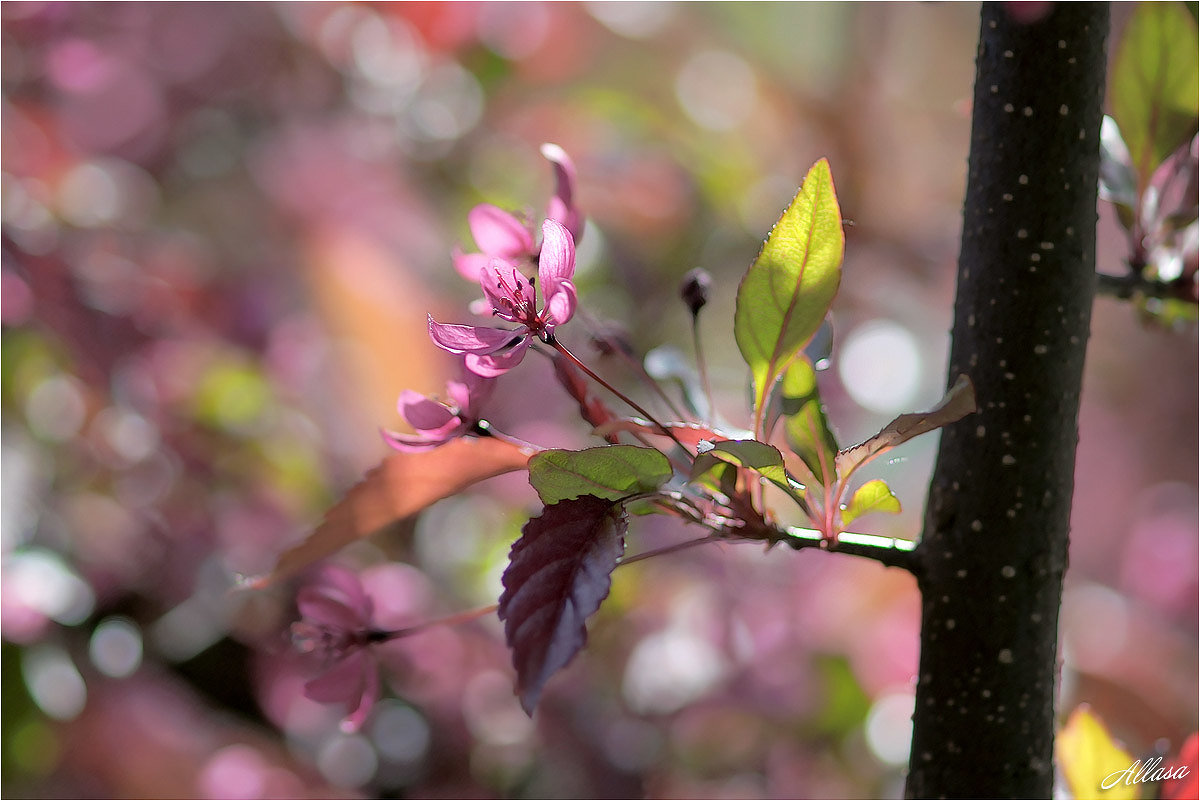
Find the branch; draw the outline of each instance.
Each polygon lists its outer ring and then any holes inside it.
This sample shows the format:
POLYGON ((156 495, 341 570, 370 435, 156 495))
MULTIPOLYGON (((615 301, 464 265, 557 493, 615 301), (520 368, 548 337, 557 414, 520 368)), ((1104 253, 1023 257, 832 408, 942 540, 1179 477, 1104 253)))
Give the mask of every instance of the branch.
POLYGON ((1195 303, 1195 298, 1192 294, 1194 283, 1189 281, 1161 281, 1145 278, 1135 273, 1119 276, 1102 273, 1097 273, 1096 293, 1122 300, 1127 300, 1139 295, 1149 298, 1172 298, 1195 303))
POLYGON ((920 560, 916 551, 917 543, 913 541, 852 532, 841 532, 834 543, 830 544, 818 530, 798 527, 788 527, 779 530, 780 540, 793 549, 814 548, 870 559, 889 567, 898 567, 916 575, 919 569, 920 560))

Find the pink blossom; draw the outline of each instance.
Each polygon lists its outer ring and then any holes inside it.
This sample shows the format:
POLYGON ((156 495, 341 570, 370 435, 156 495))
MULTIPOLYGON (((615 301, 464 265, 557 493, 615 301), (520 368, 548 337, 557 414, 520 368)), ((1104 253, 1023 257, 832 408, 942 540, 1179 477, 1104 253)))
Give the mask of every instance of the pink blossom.
POLYGON ((303 653, 313 653, 321 659, 324 672, 305 684, 304 691, 308 698, 321 703, 337 703, 346 706, 347 716, 342 723, 343 730, 354 731, 361 727, 382 692, 378 669, 367 647, 380 639, 379 632, 372 628, 373 604, 356 575, 348 569, 330 565, 322 569, 313 583, 302 588, 297 595, 297 604, 302 620, 292 625, 293 643, 303 653))
POLYGON ((541 146, 541 154, 553 165, 556 179, 556 190, 554 196, 549 201, 546 214, 547 218, 559 221, 570 233, 576 243, 582 238, 584 227, 584 217, 574 202, 574 187, 576 179, 576 172, 573 162, 564 150, 558 145, 547 143, 541 146))
MULTIPOLYGON (((529 222, 491 204, 479 204, 468 213, 468 223, 479 252, 467 253, 456 247, 453 253, 454 266, 459 273, 469 280, 476 281, 484 270, 490 270, 494 261, 498 260, 511 268, 534 262, 539 253, 529 222)), ((542 155, 553 165, 556 184, 555 193, 548 203, 546 217, 562 224, 571 234, 575 242, 581 238, 585 220, 574 201, 575 167, 570 158, 560 146, 547 143, 541 147, 542 155)))
POLYGON ((457 247, 453 254, 454 267, 463 277, 473 281, 478 280, 481 273, 494 260, 501 260, 511 265, 531 260, 536 252, 532 233, 528 224, 514 215, 491 204, 479 204, 468 213, 468 223, 476 243, 482 252, 474 253, 464 253, 457 247))
POLYGON ((398 401, 398 409, 401 416, 417 433, 410 435, 383 430, 384 439, 390 446, 401 452, 419 452, 433 449, 451 440, 471 433, 480 421, 479 410, 484 401, 491 395, 493 383, 467 370, 462 380, 447 382, 448 403, 427 397, 411 390, 402 391, 398 401))
POLYGON ((575 246, 571 233, 559 222, 549 219, 543 223, 543 240, 538 265, 538 278, 545 306, 538 311, 533 281, 524 278, 516 268, 499 259, 493 259, 488 269, 480 273, 480 284, 494 316, 521 325, 516 329, 438 323, 429 315, 428 325, 431 338, 436 345, 452 353, 466 355, 467 370, 484 377, 495 377, 520 363, 534 336, 547 343, 552 341, 554 328, 570 320, 574 313, 578 293, 572 281, 575 268, 575 246))

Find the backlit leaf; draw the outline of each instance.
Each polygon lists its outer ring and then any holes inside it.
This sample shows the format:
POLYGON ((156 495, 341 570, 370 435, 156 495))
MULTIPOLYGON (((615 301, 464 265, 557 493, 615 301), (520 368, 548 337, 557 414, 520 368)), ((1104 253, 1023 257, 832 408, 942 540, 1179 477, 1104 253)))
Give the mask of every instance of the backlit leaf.
POLYGON ((755 390, 755 427, 758 432, 768 394, 776 378, 820 327, 838 288, 844 245, 841 215, 828 162, 822 159, 811 168, 800 190, 770 233, 758 256, 743 278, 738 290, 735 314, 735 338, 743 357, 751 369, 755 390))
POLYGON ((617 500, 634 494, 653 491, 670 478, 672 471, 669 461, 662 453, 651 448, 623 445, 608 445, 578 451, 562 450, 545 450, 529 460, 530 482, 545 505, 585 495, 590 495, 611 500, 617 500))
POLYGON ((929 411, 905 414, 894 419, 877 434, 864 442, 841 451, 837 456, 837 473, 843 482, 860 466, 875 457, 917 436, 948 425, 977 410, 973 385, 967 376, 960 375, 953 386, 939 404, 929 411))
POLYGON ((271 574, 248 581, 248 586, 261 588, 272 582, 294 574, 359 539, 364 538, 484 479, 526 468, 530 453, 508 442, 490 438, 465 438, 452 441, 434 450, 420 453, 391 453, 327 512, 322 522, 305 540, 280 555, 271 574))
POLYGON ((1100 198, 1118 205, 1118 219, 1126 229, 1132 226, 1137 202, 1137 178, 1134 172, 1131 157, 1121 135, 1118 125, 1112 117, 1105 115, 1102 119, 1101 132, 1099 190, 1100 198))
POLYGON ((1200 60, 1196 22, 1183 3, 1171 2, 1139 2, 1122 35, 1113 70, 1110 96, 1113 114, 1129 151, 1142 189, 1146 187, 1155 168, 1196 131, 1200 86, 1200 60))
POLYGON ((595 613, 610 590, 610 575, 622 553, 627 521, 620 504, 588 495, 547 506, 541 516, 531 519, 523 528, 522 536, 512 547, 509 564, 503 575, 504 590, 498 605, 517 675, 517 689, 522 707, 530 716, 549 677, 567 665, 587 641, 586 620, 595 613))
POLYGON ((879 479, 874 479, 866 483, 855 492, 849 501, 841 511, 842 524, 848 526, 856 519, 865 514, 873 512, 898 513, 902 510, 899 500, 885 482, 879 479))
POLYGON ((1116 742, 1103 723, 1086 705, 1080 705, 1072 713, 1063 729, 1059 731, 1055 743, 1055 754, 1073 799, 1136 799, 1140 797, 1140 786, 1131 781, 1127 783, 1119 774, 1134 765, 1135 759, 1123 746, 1116 742))
POLYGON ((692 481, 699 480, 722 463, 751 469, 782 489, 804 507, 803 489, 789 478, 785 469, 783 457, 779 450, 773 446, 756 440, 731 440, 713 443, 711 448, 698 455, 694 462, 692 474, 692 481))
POLYGON ((837 443, 829 427, 819 395, 816 380, 816 373, 807 358, 801 357, 794 361, 785 373, 779 387, 779 395, 784 422, 784 429, 789 446, 801 459, 812 473, 817 482, 823 486, 828 486, 837 478, 835 465, 838 448, 837 443))

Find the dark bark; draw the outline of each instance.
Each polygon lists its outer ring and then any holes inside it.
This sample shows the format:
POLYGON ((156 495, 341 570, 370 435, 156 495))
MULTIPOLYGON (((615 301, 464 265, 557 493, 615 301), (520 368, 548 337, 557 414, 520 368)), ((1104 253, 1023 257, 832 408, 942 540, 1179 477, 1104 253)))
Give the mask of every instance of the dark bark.
POLYGON ((983 4, 968 177, 949 378, 965 372, 974 382, 980 410, 944 431, 930 491, 917 571, 923 602, 920 664, 907 795, 914 797, 1048 797, 1052 796, 1058 613, 1066 564, 1081 381, 1093 298, 1099 131, 1104 87, 1108 6, 1090 3, 1059 3, 1045 19, 1026 25, 1012 18, 1005 3, 983 4))

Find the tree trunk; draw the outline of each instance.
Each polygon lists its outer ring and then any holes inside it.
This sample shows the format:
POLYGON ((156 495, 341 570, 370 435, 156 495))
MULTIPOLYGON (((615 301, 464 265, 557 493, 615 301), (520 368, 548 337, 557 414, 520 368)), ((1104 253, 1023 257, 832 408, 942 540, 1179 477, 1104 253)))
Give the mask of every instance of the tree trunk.
POLYGON ((1045 18, 1025 25, 1011 16, 1012 3, 983 4, 974 99, 972 133, 949 378, 965 373, 973 379, 981 411, 944 430, 930 491, 917 570, 923 601, 920 663, 907 794, 912 797, 1050 797, 1052 792, 1058 616, 1066 564, 1081 383, 1093 296, 1099 135, 1104 89, 1108 6, 1094 3, 1058 3, 1045 18))

